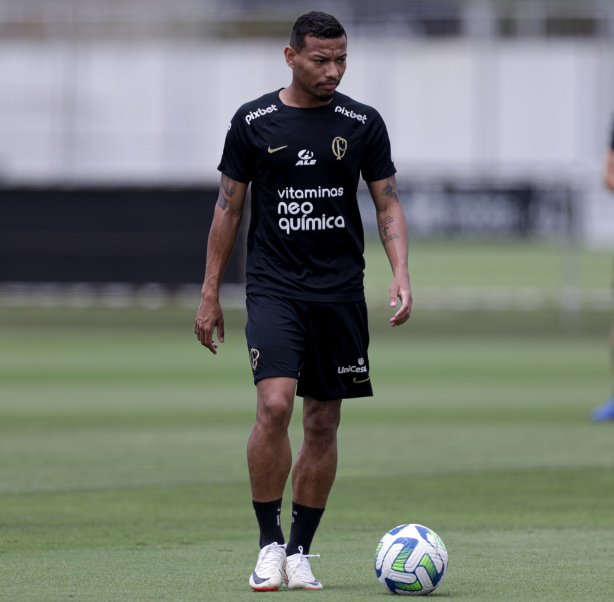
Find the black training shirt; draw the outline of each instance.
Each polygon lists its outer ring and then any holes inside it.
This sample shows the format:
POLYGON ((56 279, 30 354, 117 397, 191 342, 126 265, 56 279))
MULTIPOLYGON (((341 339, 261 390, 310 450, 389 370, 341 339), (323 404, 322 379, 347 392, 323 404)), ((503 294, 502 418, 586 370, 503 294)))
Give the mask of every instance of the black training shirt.
POLYGON ((283 105, 276 90, 244 105, 234 115, 228 130, 219 171, 241 183, 251 183, 251 216, 247 245, 247 293, 274 293, 310 301, 351 301, 364 299, 363 275, 364 269, 364 234, 356 196, 360 174, 368 183, 392 176, 396 171, 391 156, 389 137, 384 122, 376 110, 337 92, 329 105, 313 108, 299 108, 283 105))

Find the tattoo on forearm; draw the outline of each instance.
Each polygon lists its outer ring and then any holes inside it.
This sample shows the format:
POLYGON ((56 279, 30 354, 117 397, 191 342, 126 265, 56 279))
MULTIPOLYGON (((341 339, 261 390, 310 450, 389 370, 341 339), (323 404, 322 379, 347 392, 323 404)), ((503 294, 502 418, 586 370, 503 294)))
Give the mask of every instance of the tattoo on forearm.
POLYGON ((378 225, 381 241, 384 246, 393 239, 398 238, 398 234, 394 230, 394 226, 395 218, 392 216, 386 216, 379 221, 378 225))
POLYGON ((220 192, 218 197, 217 204, 220 208, 225 210, 228 206, 228 199, 234 196, 236 189, 236 182, 227 176, 223 174, 221 179, 221 183, 220 192))
POLYGON ((228 206, 228 202, 223 193, 220 191, 217 202, 217 204, 221 209, 226 210, 228 206))

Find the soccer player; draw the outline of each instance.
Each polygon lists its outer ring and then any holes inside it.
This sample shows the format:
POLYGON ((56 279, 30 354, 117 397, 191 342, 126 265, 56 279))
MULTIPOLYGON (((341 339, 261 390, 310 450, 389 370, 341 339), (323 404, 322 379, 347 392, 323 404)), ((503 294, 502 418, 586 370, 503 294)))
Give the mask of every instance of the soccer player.
POLYGON ((390 306, 397 308, 390 325, 400 326, 410 318, 412 298, 409 275, 407 226, 399 199, 387 128, 376 110, 336 91, 346 70, 347 40, 343 26, 331 15, 314 11, 297 19, 284 54, 293 76, 290 85, 242 105, 231 120, 220 165, 221 186, 208 241, 205 277, 194 330, 200 342, 214 354, 219 350, 213 336, 216 329, 219 342, 224 342, 224 320, 218 293, 224 270, 235 243, 247 189, 251 182, 251 213, 247 245, 246 285, 247 297, 247 347, 257 393, 256 419, 246 447, 253 505, 260 531, 260 554, 248 584, 256 591, 276 591, 285 579, 291 589, 322 589, 322 585, 313 575, 309 561, 311 545, 335 478, 337 463, 337 437, 342 399, 372 396, 367 349, 369 338, 363 283, 364 234, 356 194, 360 175, 366 181, 375 206, 381 241, 391 265, 390 306), (302 397, 303 442, 293 465, 288 432, 295 396, 302 397), (280 519, 283 491, 290 473, 293 494, 290 536, 286 545, 280 519))
MULTIPOLYGON (((591 419, 597 422, 614 420, 614 324, 611 329, 610 338, 611 365, 613 384, 613 395, 604 403, 591 411, 591 419)), ((614 192, 614 123, 612 129, 612 136, 606 164, 605 179, 606 186, 614 192)))

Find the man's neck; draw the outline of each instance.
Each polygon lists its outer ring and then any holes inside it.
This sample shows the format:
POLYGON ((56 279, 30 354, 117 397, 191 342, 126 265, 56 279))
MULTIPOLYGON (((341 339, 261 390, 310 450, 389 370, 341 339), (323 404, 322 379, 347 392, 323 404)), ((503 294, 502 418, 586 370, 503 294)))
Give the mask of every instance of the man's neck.
POLYGON ((304 93, 298 93, 291 83, 288 88, 284 88, 279 92, 279 96, 284 105, 299 108, 314 108, 328 105, 332 102, 332 98, 328 100, 320 100, 313 96, 309 96, 304 93))

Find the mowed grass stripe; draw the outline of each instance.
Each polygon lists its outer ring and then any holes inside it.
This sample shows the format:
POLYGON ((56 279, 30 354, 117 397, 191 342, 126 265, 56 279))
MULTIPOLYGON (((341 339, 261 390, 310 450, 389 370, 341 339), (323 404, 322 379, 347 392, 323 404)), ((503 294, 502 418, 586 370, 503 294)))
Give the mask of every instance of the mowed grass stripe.
MULTIPOLYGON (((327 546, 337 532, 378 533, 409 521, 427 524, 438 531, 557 528, 562 529, 614 529, 614 517, 611 511, 611 496, 614 492, 614 477, 611 470, 595 469, 487 471, 476 474, 404 475, 397 478, 369 476, 361 477, 340 475, 333 491, 318 540, 327 546)), ((152 545, 169 546, 225 540, 257 548, 257 530, 249 502, 250 496, 241 483, 215 483, 215 488, 208 484, 129 487, 4 495, 0 497, 4 552, 51 549, 108 548, 152 545)), ((289 503, 285 503, 282 525, 289 531, 289 503)))
MULTIPOLYGON (((31 424, 61 424, 63 418, 73 424, 98 424, 123 418, 129 421, 188 423, 252 419, 255 394, 242 332, 231 329, 217 357, 202 348, 189 333, 109 330, 101 334, 96 328, 82 328, 79 333, 50 328, 29 334, 29 345, 17 331, 2 332, 0 351, 1 429, 31 424)), ((359 408, 362 413, 382 406, 381 418, 387 422, 387 409, 403 412, 419 411, 462 410, 470 421, 480 417, 472 408, 480 408, 482 415, 528 411, 532 420, 543 411, 550 412, 549 420, 568 420, 570 413, 580 418, 609 393, 609 359, 606 336, 554 335, 527 338, 509 335, 447 336, 431 337, 408 326, 405 330, 383 326, 385 318, 378 314, 372 318, 371 371, 376 396, 371 400, 352 400, 344 403, 349 410, 359 408)), ((479 329, 479 316, 474 325, 479 329)))
MULTIPOLYGON (((0 465, 0 494, 94 490, 117 487, 207 484, 214 487, 230 483, 248 483, 245 451, 249 427, 243 426, 187 426, 97 427, 24 431, 12 435, 6 434, 0 439, 0 455, 7 460, 0 465)), ((339 477, 366 477, 385 476, 389 478, 414 479, 437 475, 469 475, 495 471, 507 472, 550 471, 569 469, 613 469, 612 434, 607 426, 582 425, 506 424, 483 423, 475 424, 446 422, 439 424, 408 420, 401 424, 365 423, 349 419, 343 423, 339 433, 339 477)), ((301 426, 295 421, 290 431, 294 453, 298 451, 301 439, 301 426)))

